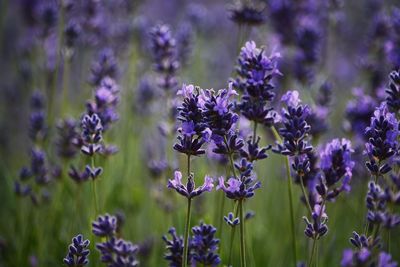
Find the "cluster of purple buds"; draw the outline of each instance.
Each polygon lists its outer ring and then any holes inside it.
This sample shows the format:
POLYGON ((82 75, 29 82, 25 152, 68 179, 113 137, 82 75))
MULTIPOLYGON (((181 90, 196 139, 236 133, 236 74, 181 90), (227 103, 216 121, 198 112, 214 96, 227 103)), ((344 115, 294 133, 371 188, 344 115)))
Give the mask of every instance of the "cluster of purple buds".
MULTIPOLYGON (((178 236, 176 232, 176 228, 171 227, 168 232, 171 236, 172 238, 169 240, 165 234, 162 238, 163 240, 166 244, 166 248, 167 252, 165 253, 164 258, 165 260, 169 261, 169 266, 172 267, 181 267, 182 265, 182 260, 183 250, 184 244, 182 236, 178 236)), ((189 253, 188 256, 188 263, 192 262, 191 261, 191 253, 189 253)), ((190 241, 189 244, 190 246, 190 241)))
POLYGON ((296 91, 289 91, 284 95, 282 96, 281 101, 285 102, 287 106, 287 109, 283 109, 282 121, 283 125, 279 130, 280 135, 283 137, 283 144, 279 144, 277 148, 274 148, 274 151, 280 153, 284 155, 291 156, 299 155, 308 153, 313 149, 307 140, 308 134, 311 129, 306 120, 310 114, 310 108, 306 105, 300 104, 299 93, 296 91))
POLYGON ((194 31, 190 23, 185 22, 180 25, 180 26, 177 31, 176 36, 177 45, 178 57, 179 62, 183 65, 187 65, 189 62, 190 57, 192 53, 193 47, 194 31))
POLYGON ((311 126, 310 135, 315 138, 319 137, 319 136, 327 131, 328 127, 327 118, 329 114, 329 105, 331 101, 332 86, 329 82, 325 82, 320 86, 316 100, 316 105, 312 109, 310 114, 307 119, 308 124, 311 126))
POLYGON ((115 80, 108 76, 101 79, 99 84, 95 90, 95 95, 94 100, 88 101, 86 105, 87 109, 87 112, 89 115, 96 114, 100 117, 102 126, 104 131, 108 129, 112 123, 119 119, 119 116, 116 110, 120 100, 119 94, 120 90, 115 80))
POLYGON ((70 159, 74 157, 77 153, 81 144, 81 139, 77 129, 77 124, 75 120, 71 119, 65 119, 60 121, 57 125, 58 134, 58 138, 56 142, 57 153, 61 158, 66 159, 70 159))
POLYGON ((205 266, 216 266, 220 264, 221 260, 218 254, 217 255, 218 249, 219 239, 215 239, 215 234, 217 229, 211 225, 206 224, 202 223, 200 225, 192 228, 192 232, 193 234, 191 240, 191 256, 194 262, 201 264, 205 266))
POLYGON ((346 108, 346 115, 347 121, 345 125, 346 130, 352 132, 362 140, 366 139, 365 138, 365 129, 369 126, 371 118, 377 105, 378 104, 374 98, 369 95, 365 94, 361 88, 354 88, 353 93, 355 99, 349 102, 346 108))
POLYGON ((269 144, 268 146, 259 148, 260 137, 256 137, 258 138, 254 141, 251 137, 247 142, 247 150, 243 148, 240 151, 240 156, 246 159, 247 161, 252 162, 259 160, 261 160, 267 158, 268 156, 266 152, 272 147, 269 144))
POLYGON ((386 100, 389 110, 395 113, 396 114, 400 109, 400 75, 399 71, 392 71, 389 76, 390 79, 389 86, 386 90, 387 95, 386 100))
POLYGON ((261 187, 261 182, 256 179, 252 171, 253 165, 245 159, 243 158, 240 163, 235 163, 235 167, 240 173, 239 177, 230 177, 226 183, 224 177, 219 177, 219 183, 217 187, 217 191, 219 189, 223 190, 228 198, 235 200, 241 200, 253 197, 255 193, 255 190, 261 187))
POLYGON ((354 231, 353 230, 353 235, 350 239, 351 244, 357 248, 358 249, 366 248, 370 250, 374 249, 375 248, 379 248, 380 246, 380 239, 378 238, 372 238, 372 236, 368 237, 365 236, 367 235, 361 235, 354 231))
POLYGON ((275 121, 270 111, 273 109, 267 105, 272 101, 275 94, 271 91, 275 88, 271 81, 275 76, 282 75, 277 68, 277 61, 280 56, 277 52, 268 57, 262 49, 257 48, 254 40, 246 43, 244 47, 241 50, 238 60, 237 72, 238 76, 233 82, 233 86, 242 93, 241 101, 236 105, 244 117, 254 122, 269 126, 275 121))
POLYGON ((196 188, 193 176, 193 174, 190 174, 188 178, 187 184, 185 186, 182 182, 182 173, 179 171, 175 171, 174 175, 174 179, 170 179, 168 182, 168 188, 171 188, 177 191, 178 193, 187 198, 190 199, 200 195, 205 192, 210 192, 214 186, 213 182, 213 178, 209 177, 210 176, 205 176, 204 180, 204 184, 196 188))
POLYGON ((396 153, 398 146, 397 138, 399 134, 399 124, 394 114, 389 112, 386 103, 382 103, 379 108, 376 109, 372 118, 370 126, 366 128, 365 134, 368 139, 366 145, 366 152, 369 158, 366 165, 371 174, 378 176, 388 173, 391 169, 390 162, 388 162, 396 153))
POLYGON ((371 224, 376 225, 382 225, 386 228, 391 229, 395 227, 400 225, 400 216, 394 213, 390 213, 388 209, 387 210, 387 205, 393 201, 394 204, 398 203, 399 196, 396 196, 395 199, 392 199, 393 194, 391 194, 391 191, 388 187, 387 190, 382 190, 379 185, 375 184, 374 182, 370 182, 368 192, 366 198, 366 205, 368 210, 367 219, 371 224))
POLYGON ((91 72, 89 78, 89 83, 94 86, 99 86, 104 78, 108 77, 114 79, 116 79, 119 73, 117 61, 115 57, 114 52, 111 48, 105 48, 99 52, 97 59, 92 62, 91 68, 91 72))
POLYGON ((233 6, 230 11, 230 19, 239 25, 259 26, 260 25, 266 22, 266 16, 264 13, 265 8, 259 5, 250 4, 250 2, 240 3, 239 1, 239 3, 233 6))
POLYGON ((328 143, 322 151, 321 154, 320 168, 322 172, 322 176, 319 180, 319 183, 316 187, 318 194, 323 198, 327 200, 334 200, 341 191, 350 192, 350 181, 352 176, 352 172, 355 162, 351 160, 351 156, 354 151, 351 146, 351 142, 348 140, 343 138, 343 140, 335 139, 328 143), (337 184, 341 181, 340 185, 337 184))
POLYGON ((304 231, 305 235, 310 238, 316 240, 322 237, 327 234, 328 230, 326 223, 328 219, 328 217, 326 213, 325 212, 325 205, 322 206, 318 204, 316 204, 312 213, 312 222, 310 222, 304 215, 303 220, 304 220, 306 225, 306 229, 304 231))
POLYGON ((99 237, 105 237, 108 239, 104 242, 98 243, 96 245, 97 250, 101 253, 101 261, 109 267, 131 267, 138 266, 139 263, 136 258, 136 255, 139 250, 138 246, 133 244, 130 242, 120 238, 117 238, 116 235, 118 227, 118 222, 117 217, 107 214, 103 216, 99 216, 97 220, 92 223, 92 230, 95 235, 99 237))
POLYGON ((240 218, 238 217, 234 217, 234 214, 231 212, 229 212, 228 215, 223 217, 225 222, 231 227, 234 227, 240 224, 240 218))
POLYGON ((45 106, 45 102, 44 95, 40 91, 36 91, 32 94, 31 101, 31 112, 29 122, 29 136, 33 142, 40 141, 46 138, 47 132, 46 119, 45 106))
POLYGON ((64 264, 65 264, 70 267, 81 267, 86 266, 89 262, 89 261, 88 257, 90 252, 88 248, 90 243, 90 241, 88 240, 84 240, 83 235, 79 234, 72 239, 72 242, 69 247, 67 256, 63 259, 64 264))
POLYGON ((162 88, 167 91, 175 89, 178 83, 176 76, 176 73, 180 65, 177 59, 177 54, 176 41, 173 37, 169 26, 164 24, 156 26, 152 28, 150 32, 151 41, 151 50, 153 55, 154 61, 154 67, 155 71, 159 74, 158 85, 162 88))
POLYGON ((200 95, 202 91, 199 87, 195 87, 192 85, 183 85, 182 89, 178 91, 178 95, 183 95, 183 100, 181 106, 177 107, 178 115, 177 119, 182 123, 179 129, 178 143, 174 144, 174 149, 181 153, 187 154, 188 156, 192 155, 197 156, 204 154, 205 150, 201 148, 203 144, 211 138, 211 131, 206 126, 204 122, 203 109, 202 111, 200 95))
POLYGON ((348 249, 344 250, 341 262, 341 267, 367 267, 371 266, 384 267, 398 267, 397 262, 393 261, 391 255, 385 252, 381 252, 377 255, 377 259, 371 251, 366 248, 361 248, 361 249, 354 251, 352 249, 348 249))
POLYGON ((82 144, 81 151, 85 154, 89 156, 93 156, 98 153, 99 153, 102 148, 102 143, 101 145, 103 127, 101 123, 101 120, 97 114, 93 114, 91 115, 85 114, 81 122, 81 126, 82 132, 81 136, 82 140, 82 144))

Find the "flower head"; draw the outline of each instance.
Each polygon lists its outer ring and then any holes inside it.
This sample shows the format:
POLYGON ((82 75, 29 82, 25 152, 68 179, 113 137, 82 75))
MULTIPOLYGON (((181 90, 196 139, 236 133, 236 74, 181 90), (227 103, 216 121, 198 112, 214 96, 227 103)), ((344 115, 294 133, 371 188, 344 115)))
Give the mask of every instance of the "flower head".
POLYGON ((70 244, 69 249, 67 256, 63 259, 63 261, 67 266, 72 267, 82 267, 88 264, 89 263, 88 256, 90 252, 88 248, 90 243, 90 241, 88 240, 84 240, 83 235, 79 234, 72 239, 72 243, 70 244))
POLYGON ((174 179, 170 179, 168 182, 168 188, 170 188, 174 189, 180 194, 188 198, 192 198, 200 195, 204 192, 210 192, 214 186, 213 182, 213 178, 209 177, 210 176, 205 176, 203 185, 200 186, 196 188, 192 173, 188 178, 188 181, 186 185, 183 185, 182 180, 182 173, 179 171, 175 171, 174 175, 174 179))

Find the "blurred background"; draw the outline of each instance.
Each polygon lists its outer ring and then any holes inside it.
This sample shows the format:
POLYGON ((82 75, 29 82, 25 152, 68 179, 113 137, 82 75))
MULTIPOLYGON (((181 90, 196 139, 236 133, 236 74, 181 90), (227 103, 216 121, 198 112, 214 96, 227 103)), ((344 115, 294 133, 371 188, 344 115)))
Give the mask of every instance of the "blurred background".
MULTIPOLYGON (((174 128, 174 93, 166 93, 159 81, 160 70, 157 65, 151 31, 155 25, 167 24, 173 57, 180 66, 170 72, 178 88, 185 83, 213 89, 226 88, 230 78, 235 76, 235 68, 240 49, 248 40, 253 40, 269 54, 280 52, 279 69, 284 75, 274 81, 277 95, 273 104, 279 109, 280 96, 288 90, 298 89, 304 102, 313 107, 327 106, 324 115, 316 114, 312 142, 317 147, 336 137, 350 138, 356 150, 357 165, 352 182, 352 192, 327 205, 329 233, 322 241, 319 251, 320 266, 339 266, 343 249, 350 247, 349 239, 353 230, 362 231, 366 213, 365 196, 369 175, 364 166, 363 133, 375 108, 384 97, 390 71, 400 66, 400 5, 395 1, 364 0, 356 1, 326 0, 205 1, 151 0, 147 1, 113 0, 0 0, 0 266, 61 266, 71 238, 80 232, 94 244, 90 223, 94 219, 91 183, 71 180, 71 168, 83 169, 88 160, 69 140, 76 132, 82 115, 93 100, 101 77, 111 77, 118 86, 118 100, 108 128, 103 134, 104 142, 108 145, 96 163, 104 169, 97 183, 97 194, 102 213, 118 214, 122 236, 140 246, 138 257, 142 266, 168 266, 163 257, 165 245, 161 238, 172 225, 183 235, 186 203, 184 199, 166 188, 167 179, 171 179, 175 169, 185 169, 184 161, 171 149, 175 139, 174 128), (26 170, 38 163, 32 163, 32 148, 45 152, 46 176, 44 181, 27 179, 26 170), (328 101, 320 100, 328 94, 328 101)), ((249 266, 289 266, 291 262, 287 191, 283 157, 270 152, 270 157, 256 166, 257 175, 263 186, 246 204, 246 210, 256 212, 246 225, 249 266)), ((214 191, 196 199, 192 216, 192 226, 202 221, 219 227, 220 251, 223 261, 228 252, 229 228, 221 223, 217 204, 223 193, 214 191)), ((300 258, 306 260, 309 245, 303 233, 304 224, 301 218, 307 212, 300 198, 301 190, 295 186, 295 213, 300 258)), ((214 177, 225 175, 226 166, 208 157, 200 157, 193 161, 193 170, 200 183, 206 173, 214 177)), ((391 241, 392 255, 400 261, 400 231, 396 230, 391 241)), ((269 127, 260 129, 263 144, 273 144, 274 140, 269 127)), ((98 252, 91 246, 90 266, 101 266, 98 252)), ((233 209, 230 203, 225 205, 224 216, 233 209)), ((234 255, 234 262, 239 262, 239 247, 234 255)))

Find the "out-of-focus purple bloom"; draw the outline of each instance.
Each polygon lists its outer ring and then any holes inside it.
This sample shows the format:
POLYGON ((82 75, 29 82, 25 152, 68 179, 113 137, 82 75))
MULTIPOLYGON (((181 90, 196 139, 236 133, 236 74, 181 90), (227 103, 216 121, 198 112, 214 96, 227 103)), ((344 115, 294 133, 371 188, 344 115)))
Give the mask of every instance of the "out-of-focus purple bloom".
POLYGON ((399 71, 392 71, 389 76, 390 79, 389 86, 386 90, 387 95, 386 100, 388 107, 392 112, 397 113, 400 109, 400 75, 399 71))
POLYGON ((61 157, 66 159, 70 159, 74 157, 79 150, 81 144, 81 140, 79 134, 77 130, 77 124, 75 120, 71 119, 64 119, 57 124, 58 136, 56 143, 57 150, 57 154, 61 157))
POLYGON ((115 233, 117 228, 117 218, 114 216, 107 214, 103 215, 105 216, 99 216, 97 220, 92 223, 92 230, 94 235, 101 237, 110 237, 114 236, 115 233))
POLYGON ((176 88, 178 82, 176 77, 176 73, 180 65, 177 59, 177 54, 176 41, 173 37, 169 26, 164 24, 160 24, 152 28, 150 32, 151 42, 151 50, 153 55, 154 61, 154 67, 155 71, 159 74, 158 83, 160 87, 167 91, 172 90, 176 88))
POLYGON ((200 225, 192 228, 193 235, 191 239, 191 251, 192 259, 196 262, 205 266, 216 266, 221 263, 221 259, 217 253, 218 249, 219 239, 215 239, 215 234, 217 229, 211 225, 206 224, 202 223, 200 225))
POLYGON ((96 244, 96 248, 100 251, 101 255, 101 261, 107 264, 108 267, 134 267, 140 265, 136 258, 136 255, 139 250, 138 246, 133 244, 130 242, 123 239, 119 239, 112 237, 111 239, 105 242, 96 244))
POLYGON ((256 26, 260 25, 264 23, 266 19, 266 16, 264 12, 265 8, 265 7, 261 6, 260 3, 254 4, 250 4, 250 2, 240 3, 239 1, 239 3, 233 6, 230 10, 230 19, 236 23, 240 25, 245 25, 256 26))
POLYGON ((365 139, 365 129, 370 123, 371 118, 377 105, 378 104, 374 98, 364 93, 361 88, 355 88, 353 91, 353 95, 356 96, 354 100, 349 101, 346 108, 346 117, 348 122, 346 128, 349 132, 350 131, 355 134, 360 138, 365 139))
POLYGON ((39 91, 35 91, 32 95, 31 100, 31 107, 32 111, 30 115, 29 126, 29 133, 30 137, 34 142, 46 138, 47 132, 46 118, 45 107, 45 98, 43 94, 39 91))
POLYGON ((75 181, 77 183, 81 183, 87 181, 91 175, 91 173, 90 169, 86 168, 81 173, 80 171, 76 169, 76 167, 72 165, 70 168, 70 170, 68 172, 69 177, 75 181))
POLYGON ((213 182, 213 178, 209 177, 210 176, 205 176, 203 185, 196 188, 195 185, 194 179, 192 174, 188 176, 188 181, 186 185, 186 186, 182 184, 182 173, 178 171, 175 171, 174 175, 174 179, 170 179, 168 182, 168 188, 170 188, 174 189, 180 194, 184 196, 189 199, 193 198, 200 195, 204 192, 210 192, 214 186, 213 182))
POLYGON ((355 252, 353 250, 349 249, 344 250, 341 262, 341 266, 344 267, 348 267, 365 266, 369 260, 371 253, 367 248, 363 248, 359 251, 355 252))
POLYGON ((381 252, 380 254, 379 252, 378 266, 381 267, 396 267, 398 266, 397 262, 394 262, 391 255, 385 252, 381 252))
POLYGON ((112 122, 114 122, 120 118, 117 112, 117 106, 120 100, 119 93, 119 87, 115 81, 111 78, 107 76, 102 79, 99 86, 95 89, 95 97, 93 101, 88 101, 86 105, 87 111, 89 115, 96 114, 100 117, 103 130, 107 130, 112 122))
POLYGON ((88 256, 90 252, 88 248, 90 243, 90 241, 88 240, 84 240, 83 235, 79 234, 72 239, 72 243, 70 244, 68 253, 66 257, 65 257, 63 261, 67 266, 72 267, 82 267, 88 264, 89 263, 88 256))
POLYGON ((374 175, 382 175, 390 171, 391 169, 389 160, 394 156, 398 148, 397 138, 399 134, 399 124, 394 114, 389 112, 386 103, 382 103, 379 108, 376 109, 372 118, 370 126, 366 128, 365 134, 368 139, 366 145, 366 152, 369 156, 369 160, 366 165, 370 172, 374 175))
POLYGON ((102 81, 105 77, 109 77, 113 79, 116 79, 119 71, 117 61, 115 57, 114 52, 111 48, 105 48, 99 52, 97 59, 92 62, 91 73, 89 79, 90 84, 94 86, 99 86, 102 81))
POLYGON ((193 47, 194 31, 190 23, 184 22, 179 27, 176 33, 176 38, 178 55, 178 59, 179 61, 183 66, 188 65, 192 51, 193 47))

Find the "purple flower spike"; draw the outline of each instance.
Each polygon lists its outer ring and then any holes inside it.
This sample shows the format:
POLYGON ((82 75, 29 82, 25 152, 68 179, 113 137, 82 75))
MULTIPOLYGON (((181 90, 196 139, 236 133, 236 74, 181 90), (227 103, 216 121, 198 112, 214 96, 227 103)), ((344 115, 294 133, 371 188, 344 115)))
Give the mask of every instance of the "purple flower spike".
POLYGON ((96 236, 103 237, 113 237, 117 228, 117 218, 108 214, 103 215, 105 216, 99 216, 97 220, 92 223, 92 227, 93 227, 92 231, 96 236))
POLYGON ((188 178, 188 181, 186 185, 186 186, 182 184, 182 173, 179 171, 175 171, 174 175, 174 179, 169 180, 168 183, 167 187, 170 188, 174 189, 180 194, 190 199, 197 196, 201 195, 204 192, 210 192, 214 186, 213 182, 213 178, 209 177, 210 176, 205 176, 203 185, 195 189, 195 185, 192 173, 188 178))
POLYGON ((88 264, 89 263, 88 256, 90 252, 88 248, 90 243, 90 241, 88 240, 84 240, 83 236, 80 234, 78 235, 72 239, 72 243, 70 244, 69 249, 67 256, 63 259, 63 261, 67 266, 72 267, 82 267, 88 264))

